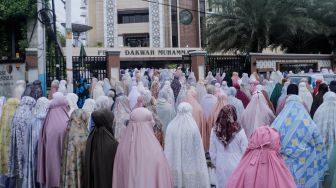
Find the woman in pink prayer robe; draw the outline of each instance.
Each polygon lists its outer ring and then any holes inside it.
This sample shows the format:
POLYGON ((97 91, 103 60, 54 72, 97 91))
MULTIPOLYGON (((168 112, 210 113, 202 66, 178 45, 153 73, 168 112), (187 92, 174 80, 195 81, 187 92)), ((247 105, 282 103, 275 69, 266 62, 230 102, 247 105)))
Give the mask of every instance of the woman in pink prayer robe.
POLYGON ((248 147, 238 166, 234 171, 230 177, 225 187, 228 188, 295 188, 296 186, 294 179, 289 171, 280 155, 280 138, 279 134, 276 130, 271 128, 267 126, 262 126, 255 130, 250 139, 248 147))
POLYGON ((261 91, 257 91, 252 97, 250 102, 246 108, 243 113, 240 121, 241 125, 244 129, 247 137, 249 139, 252 134, 256 128, 257 128, 261 125, 266 124, 271 124, 275 118, 273 111, 268 107, 267 101, 261 91))
POLYGON ((187 97, 185 97, 185 102, 189 103, 192 106, 193 110, 192 115, 193 113, 193 118, 194 118, 199 128, 203 143, 204 149, 206 152, 207 150, 207 148, 205 147, 209 141, 206 140, 209 140, 210 134, 208 137, 206 133, 207 127, 206 120, 202 107, 197 100, 197 94, 195 90, 193 89, 189 89, 187 93, 187 97))
POLYGON ((40 133, 38 145, 37 177, 37 181, 45 187, 60 187, 60 172, 62 156, 63 139, 67 128, 69 118, 68 114, 69 108, 68 103, 65 97, 63 97, 63 93, 57 92, 53 94, 53 99, 49 105, 49 109, 44 121, 43 126, 40 133))
POLYGON ((112 188, 172 188, 173 186, 171 174, 168 162, 165 156, 161 146, 154 134, 153 129, 154 124, 155 124, 152 113, 148 110, 144 108, 136 108, 131 114, 130 120, 123 137, 121 139, 118 146, 116 156, 114 162, 112 188))
POLYGON ((232 77, 231 77, 233 85, 236 84, 238 84, 238 80, 240 80, 239 74, 237 72, 233 72, 232 75, 232 77))

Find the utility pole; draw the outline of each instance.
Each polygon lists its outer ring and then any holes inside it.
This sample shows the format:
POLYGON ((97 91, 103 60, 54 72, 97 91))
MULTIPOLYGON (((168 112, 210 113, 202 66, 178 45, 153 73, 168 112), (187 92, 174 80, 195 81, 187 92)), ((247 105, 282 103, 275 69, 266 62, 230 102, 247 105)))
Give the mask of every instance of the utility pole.
POLYGON ((68 92, 72 93, 73 91, 73 74, 72 55, 72 38, 73 34, 72 34, 71 15, 71 0, 66 0, 65 8, 66 10, 66 64, 67 80, 67 84, 68 92))
MULTIPOLYGON (((46 96, 46 57, 45 48, 46 44, 45 37, 45 26, 41 21, 37 21, 37 42, 38 40, 37 48, 38 68, 38 78, 42 85, 43 95, 46 96)), ((37 10, 38 12, 43 9, 45 8, 45 4, 44 0, 37 0, 37 10)))

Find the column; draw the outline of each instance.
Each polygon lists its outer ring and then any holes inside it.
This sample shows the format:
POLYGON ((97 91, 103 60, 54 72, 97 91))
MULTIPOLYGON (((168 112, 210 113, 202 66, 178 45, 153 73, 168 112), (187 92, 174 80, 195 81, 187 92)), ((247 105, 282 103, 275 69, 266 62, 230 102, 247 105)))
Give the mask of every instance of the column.
POLYGON ((164 40, 163 31, 163 11, 162 4, 162 0, 154 0, 151 2, 149 2, 149 19, 150 41, 150 47, 155 48, 159 48, 163 47, 164 40))
POLYGON ((118 48, 118 41, 117 22, 117 1, 115 0, 104 0, 104 39, 105 47, 112 48, 118 48))
POLYGON ((191 56, 191 62, 192 70, 194 73, 197 80, 201 80, 205 78, 205 59, 206 51, 194 51, 189 53, 191 56))
POLYGON ((26 61, 25 59, 27 74, 27 78, 28 82, 32 82, 36 80, 38 80, 39 73, 38 70, 38 52, 36 48, 28 48, 30 49, 26 49, 26 61))
POLYGON ((106 51, 107 75, 109 79, 113 78, 117 78, 115 79, 120 80, 120 51, 116 50, 110 50, 106 51))

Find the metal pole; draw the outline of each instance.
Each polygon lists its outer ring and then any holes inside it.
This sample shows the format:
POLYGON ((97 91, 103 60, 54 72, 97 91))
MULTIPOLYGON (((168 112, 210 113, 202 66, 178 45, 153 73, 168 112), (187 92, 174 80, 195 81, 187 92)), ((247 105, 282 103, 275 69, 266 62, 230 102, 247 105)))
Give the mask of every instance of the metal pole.
MULTIPOLYGON (((39 21, 37 23, 37 37, 38 43, 37 48, 38 68, 38 78, 42 85, 43 95, 46 96, 46 73, 45 75, 46 69, 46 57, 45 48, 46 44, 45 37, 45 28, 44 24, 39 21)), ((42 10, 45 6, 43 0, 37 0, 37 11, 38 11, 42 10)))
POLYGON ((67 84, 68 92, 73 92, 73 74, 72 67, 73 69, 72 60, 72 34, 71 15, 71 0, 66 0, 66 62, 67 80, 67 84))

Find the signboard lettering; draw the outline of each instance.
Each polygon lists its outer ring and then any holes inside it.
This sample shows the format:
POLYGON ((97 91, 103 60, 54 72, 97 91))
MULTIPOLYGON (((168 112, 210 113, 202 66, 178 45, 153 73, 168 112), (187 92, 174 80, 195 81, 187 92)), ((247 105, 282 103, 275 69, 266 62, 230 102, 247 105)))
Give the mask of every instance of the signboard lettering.
POLYGON ((11 97, 12 93, 13 89, 14 91, 16 81, 19 80, 25 80, 25 66, 24 64, 20 64, 20 66, 17 70, 15 62, 11 64, 0 64, 0 96, 11 97))

